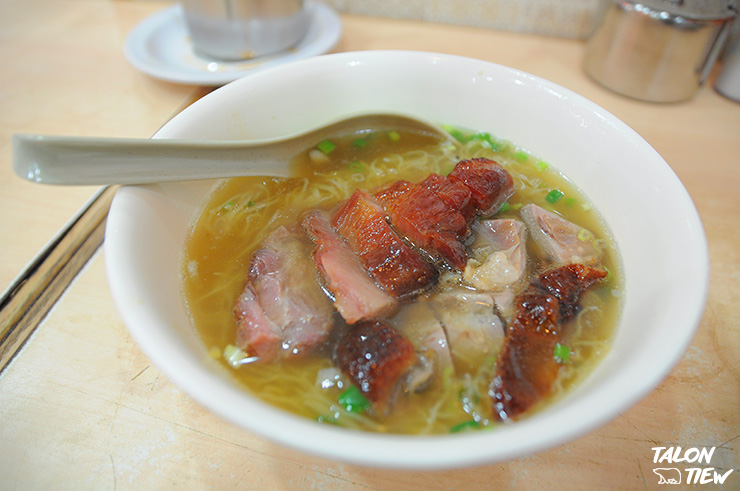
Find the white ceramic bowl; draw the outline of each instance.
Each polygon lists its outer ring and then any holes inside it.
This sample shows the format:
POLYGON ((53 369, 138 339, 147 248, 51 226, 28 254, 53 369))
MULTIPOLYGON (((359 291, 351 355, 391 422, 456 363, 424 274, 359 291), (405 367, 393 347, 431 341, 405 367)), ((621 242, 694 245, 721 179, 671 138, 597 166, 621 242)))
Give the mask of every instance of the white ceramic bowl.
POLYGON ((210 360, 186 313, 180 283, 181 256, 187 228, 213 182, 198 182, 120 188, 110 209, 105 244, 105 257, 112 294, 123 319, 138 345, 173 383, 203 405, 236 425, 286 445, 333 459, 366 465, 433 469, 481 464, 517 457, 561 444, 609 421, 655 388, 680 358, 690 342, 702 315, 708 287, 708 257, 706 240, 698 214, 684 187, 660 155, 633 130, 603 109, 565 88, 520 71, 473 59, 429 53, 393 51, 369 51, 322 56, 262 71, 217 90, 183 111, 156 134, 157 138, 241 139, 271 137, 300 131, 345 114, 371 110, 405 112, 433 121, 484 130, 518 144, 563 171, 588 195, 608 224, 618 244, 624 268, 625 284, 624 309, 610 353, 583 384, 545 411, 496 431, 426 437, 392 436, 356 432, 304 420, 269 406, 236 387, 210 360))

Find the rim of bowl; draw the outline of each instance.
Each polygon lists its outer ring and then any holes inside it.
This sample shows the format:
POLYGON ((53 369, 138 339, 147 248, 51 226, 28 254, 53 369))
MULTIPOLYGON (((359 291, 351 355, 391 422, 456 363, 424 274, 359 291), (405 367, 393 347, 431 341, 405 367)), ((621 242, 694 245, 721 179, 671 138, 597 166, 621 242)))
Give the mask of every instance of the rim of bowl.
POLYGON ((639 355, 651 368, 650 376, 645 376, 645 366, 633 362, 617 375, 609 375, 599 387, 591 387, 589 394, 582 394, 577 388, 567 395, 568 405, 558 404, 514 424, 488 431, 449 435, 419 436, 375 434, 321 425, 277 409, 247 394, 220 375, 204 369, 200 360, 176 350, 164 353, 157 348, 172 341, 157 328, 161 319, 154 305, 142 310, 135 308, 126 292, 141 287, 137 279, 129 274, 127 248, 131 246, 123 232, 131 225, 128 207, 140 200, 139 194, 147 186, 128 186, 120 189, 113 201, 106 231, 105 256, 111 292, 117 307, 130 333, 142 350, 175 385, 201 404, 232 423, 283 445, 327 458, 363 465, 410 469, 432 469, 462 467, 485 464, 520 457, 570 441, 608 422, 652 391, 679 361, 692 339, 701 319, 708 292, 708 250, 702 225, 695 207, 683 185, 667 164, 647 142, 623 122, 596 104, 562 86, 519 70, 472 58, 419 51, 364 51, 324 55, 269 69, 231 83, 198 100, 163 127, 154 138, 174 138, 202 112, 224 103, 235 93, 247 90, 255 83, 280 77, 283 73, 300 74, 303 68, 349 66, 353 63, 383 63, 389 59, 397 63, 458 64, 485 67, 520 81, 524 80, 595 115, 634 144, 644 146, 658 164, 661 177, 667 180, 686 214, 685 222, 693 232, 685 244, 693 253, 688 274, 695 280, 692 297, 675 305, 684 327, 678 330, 656 359, 648 354, 639 355), (594 401, 623 388, 629 380, 629 392, 610 407, 592 411, 594 401))

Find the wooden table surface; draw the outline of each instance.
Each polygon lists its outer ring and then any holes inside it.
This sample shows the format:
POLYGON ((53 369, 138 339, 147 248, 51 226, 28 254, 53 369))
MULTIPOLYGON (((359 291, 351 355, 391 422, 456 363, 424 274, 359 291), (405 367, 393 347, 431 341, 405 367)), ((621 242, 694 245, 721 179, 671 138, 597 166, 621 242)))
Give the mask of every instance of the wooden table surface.
MULTIPOLYGON (((487 489, 492 487, 530 489, 659 489, 652 447, 716 447, 710 466, 723 473, 733 468, 723 487, 740 490, 740 155, 740 104, 722 98, 708 84, 689 102, 664 106, 634 101, 609 92, 588 78, 581 69, 584 42, 436 24, 343 15, 343 36, 334 51, 377 49, 412 49, 464 55, 508 65, 554 81, 596 102, 629 124, 661 153, 690 191, 707 231, 711 262, 711 282, 707 307, 696 337, 680 363, 653 393, 601 429, 557 448, 514 461, 467 469, 419 472, 366 468, 323 460, 263 440, 212 415, 171 385, 136 347, 115 310, 107 286, 101 250, 85 268, 0 378, 0 489, 136 489, 201 488, 286 489, 487 489)), ((97 190, 93 187, 50 187, 28 183, 13 174, 10 165, 10 135, 18 132, 129 137, 149 137, 181 107, 204 93, 202 88, 159 81, 138 72, 125 61, 122 48, 128 32, 140 21, 170 4, 164 2, 115 0, 3 0, 0 4, 0 239, 0 290, 7 288, 39 251, 97 190)))

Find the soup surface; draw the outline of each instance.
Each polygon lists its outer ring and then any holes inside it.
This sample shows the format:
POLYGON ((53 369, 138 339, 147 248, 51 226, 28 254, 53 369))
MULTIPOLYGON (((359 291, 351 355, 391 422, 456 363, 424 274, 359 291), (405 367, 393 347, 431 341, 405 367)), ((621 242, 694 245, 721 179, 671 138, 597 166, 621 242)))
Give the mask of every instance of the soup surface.
MULTIPOLYGON (((362 430, 406 434, 435 434, 496 427, 489 389, 496 370, 497 353, 439 372, 424 390, 399 394, 388 414, 380 415, 363 409, 364 402, 352 402, 348 381, 333 366, 330 340, 325 347, 300 360, 284 359, 271 363, 247 363, 249 355, 235 347, 234 302, 244 288, 251 257, 267 235, 282 225, 293 226, 308 209, 333 210, 357 189, 375 190, 401 179, 418 183, 432 173, 447 175, 459 160, 483 157, 498 161, 514 179, 515 191, 494 218, 520 218, 521 207, 533 203, 583 228, 582 240, 590 242, 603 253, 600 264, 609 274, 581 297, 579 313, 565 325, 560 354, 555 352, 560 368, 551 394, 528 411, 528 415, 555 401, 585 377, 607 352, 620 310, 621 279, 617 250, 604 223, 579 188, 545 162, 511 143, 486 134, 450 129, 461 144, 438 143, 424 136, 398 131, 360 134, 331 139, 331 143, 323 142, 296 158, 293 178, 237 178, 224 180, 208 198, 193 226, 184 251, 183 274, 184 293, 194 325, 216 361, 249 391, 267 402, 285 410, 324 423, 362 430)), ((414 317, 415 305, 446 289, 476 290, 456 271, 442 271, 437 288, 422 295, 416 302, 405 303, 387 322, 396 327, 414 317)), ((550 266, 550 261, 528 235, 526 245, 529 277, 534 278, 550 266)))

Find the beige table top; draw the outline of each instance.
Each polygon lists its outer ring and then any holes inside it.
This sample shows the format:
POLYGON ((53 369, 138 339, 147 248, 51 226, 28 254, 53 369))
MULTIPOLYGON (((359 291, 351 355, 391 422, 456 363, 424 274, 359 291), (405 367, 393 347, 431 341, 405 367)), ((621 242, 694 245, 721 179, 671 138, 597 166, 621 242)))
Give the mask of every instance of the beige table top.
MULTIPOLYGON (((712 271, 708 305, 698 333, 682 361, 652 394, 605 426, 577 440, 527 458, 470 469, 429 472, 387 471, 331 462, 281 447, 233 426, 205 411, 162 377, 133 343, 115 310, 108 290, 101 251, 87 266, 0 379, 0 487, 4 489, 239 488, 389 489, 415 487, 427 489, 510 487, 515 488, 657 488, 652 446, 717 447, 711 465, 721 472, 735 468, 724 486, 740 489, 740 188, 740 105, 724 99, 706 85, 692 101, 673 105, 653 105, 627 99, 606 91, 584 75, 580 65, 584 48, 583 42, 459 27, 345 15, 343 36, 335 51, 374 49, 412 49, 465 55, 508 65, 550 79, 593 100, 631 125, 663 155, 689 190, 707 229, 712 271)), ((0 291, 5 289, 37 252, 97 189, 90 187, 51 188, 28 183, 14 176, 10 168, 10 135, 17 132, 136 137, 149 137, 184 104, 204 93, 201 88, 157 81, 131 68, 121 50, 128 32, 141 20, 169 4, 161 2, 70 0, 4 0, 0 4, 0 176, 0 291)))

